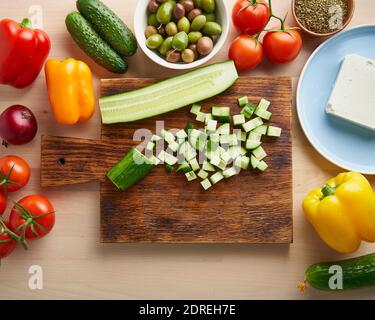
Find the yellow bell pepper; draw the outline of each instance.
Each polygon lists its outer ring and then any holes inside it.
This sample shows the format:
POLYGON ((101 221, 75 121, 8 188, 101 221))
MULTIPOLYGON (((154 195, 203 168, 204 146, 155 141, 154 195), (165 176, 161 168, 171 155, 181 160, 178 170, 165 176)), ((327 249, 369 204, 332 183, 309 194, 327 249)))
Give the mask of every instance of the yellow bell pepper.
POLYGON ((58 123, 69 125, 77 124, 77 122, 89 120, 93 115, 95 108, 95 98, 91 71, 88 66, 84 62, 69 58, 62 62, 54 59, 49 59, 45 66, 45 73, 49 98, 53 113, 58 123))
POLYGON ((333 249, 342 253, 350 253, 356 251, 359 247, 362 241, 375 242, 375 196, 372 188, 369 182, 363 175, 353 172, 342 173, 330 180, 321 188, 314 189, 303 201, 303 209, 308 220, 325 243, 333 249))

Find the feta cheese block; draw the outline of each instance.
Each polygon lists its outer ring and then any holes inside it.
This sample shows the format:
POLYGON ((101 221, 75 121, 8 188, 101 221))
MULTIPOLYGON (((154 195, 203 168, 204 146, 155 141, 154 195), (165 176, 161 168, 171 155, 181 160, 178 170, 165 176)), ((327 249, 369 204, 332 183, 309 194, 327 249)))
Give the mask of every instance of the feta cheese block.
POLYGON ((375 131, 375 61, 369 59, 355 54, 351 54, 346 56, 341 66, 337 79, 330 97, 328 103, 326 110, 327 113, 375 131))

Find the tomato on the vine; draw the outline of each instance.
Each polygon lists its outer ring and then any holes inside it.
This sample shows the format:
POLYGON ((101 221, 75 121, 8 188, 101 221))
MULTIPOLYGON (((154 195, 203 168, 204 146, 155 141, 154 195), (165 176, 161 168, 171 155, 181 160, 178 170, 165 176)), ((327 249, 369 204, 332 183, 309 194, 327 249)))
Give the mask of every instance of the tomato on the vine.
POLYGON ((7 206, 7 199, 3 191, 0 190, 0 216, 4 213, 7 206))
POLYGON ((232 13, 232 18, 233 22, 239 33, 251 35, 255 35, 262 31, 266 25, 270 18, 271 13, 270 8, 268 4, 262 1, 252 0, 237 0, 233 8, 232 13))
POLYGON ((1 158, 0 159, 0 190, 10 192, 14 192, 19 190, 27 184, 29 180, 30 176, 30 168, 26 161, 19 157, 15 156, 6 156, 1 158))
POLYGON ((302 38, 300 34, 297 30, 293 29, 288 29, 287 27, 283 27, 283 29, 279 30, 271 31, 267 32, 263 40, 263 44, 265 53, 269 60, 274 63, 280 64, 289 62, 295 59, 299 54, 301 50, 302 46, 302 38))
POLYGON ((235 64, 238 71, 242 71, 249 70, 254 68, 262 61, 263 57, 263 48, 262 44, 252 37, 247 35, 240 35, 233 41, 230 47, 229 52, 229 58, 234 61, 235 64))
POLYGON ((17 241, 12 238, 12 236, 7 233, 3 225, 0 224, 0 259, 4 258, 8 256, 12 253, 15 248, 17 244, 17 241))
POLYGON ((42 238, 52 230, 55 222, 55 214, 53 206, 46 197, 38 195, 32 195, 24 198, 14 205, 10 213, 9 226, 12 231, 19 235, 24 235, 26 239, 30 239, 33 240, 42 238))

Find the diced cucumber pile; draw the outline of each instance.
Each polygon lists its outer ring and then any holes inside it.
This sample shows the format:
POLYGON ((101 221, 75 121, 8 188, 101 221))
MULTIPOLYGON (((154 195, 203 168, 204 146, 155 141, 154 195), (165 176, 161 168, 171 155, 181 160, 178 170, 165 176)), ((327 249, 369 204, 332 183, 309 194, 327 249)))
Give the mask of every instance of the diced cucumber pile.
MULTIPOLYGON (((136 153, 137 157, 143 156, 143 164, 138 165, 140 170, 139 177, 143 177, 143 171, 148 173, 152 168, 160 164, 164 164, 167 172, 173 172, 176 165, 177 167, 175 171, 184 173, 188 182, 200 178, 203 189, 207 190, 222 180, 238 175, 242 170, 253 169, 264 171, 269 167, 264 160, 267 154, 262 145, 263 136, 280 137, 282 132, 281 128, 265 124, 273 115, 268 109, 271 103, 263 98, 258 105, 251 104, 246 96, 238 99, 238 103, 242 110, 240 114, 231 116, 231 108, 223 106, 212 106, 212 113, 205 113, 201 111, 201 106, 197 104, 192 105, 190 112, 195 115, 197 121, 205 124, 200 130, 190 124, 175 133, 164 129, 157 135, 153 135, 150 140, 146 143, 145 154, 136 153), (164 148, 160 151, 157 147, 160 142, 164 144, 164 148)), ((118 171, 114 170, 117 184, 120 179, 118 171)), ((126 166, 137 171, 132 163, 126 166)), ((125 157, 123 161, 130 162, 130 157, 125 157)), ((126 184, 122 189, 126 189, 130 186, 126 184)))

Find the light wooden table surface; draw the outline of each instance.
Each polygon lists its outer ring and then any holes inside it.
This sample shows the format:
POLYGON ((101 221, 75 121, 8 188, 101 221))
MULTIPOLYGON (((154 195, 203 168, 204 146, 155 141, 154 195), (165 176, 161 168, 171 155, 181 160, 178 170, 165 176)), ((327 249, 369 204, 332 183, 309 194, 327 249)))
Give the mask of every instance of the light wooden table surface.
MULTIPOLYGON (((347 298, 362 299, 375 297, 375 288, 335 294, 318 292, 311 289, 301 295, 296 288, 298 281, 303 280, 305 268, 311 263, 327 259, 342 258, 346 256, 336 254, 324 245, 306 222, 301 209, 301 200, 312 187, 321 185, 327 178, 338 173, 340 169, 331 164, 320 156, 307 141, 300 128, 295 111, 293 118, 294 244, 288 245, 106 245, 99 243, 99 187, 95 184, 55 189, 42 190, 39 185, 40 163, 40 138, 41 134, 71 136, 87 138, 99 138, 100 124, 98 111, 95 119, 86 124, 70 127, 58 126, 52 117, 47 99, 44 77, 42 73, 34 85, 21 91, 8 87, 0 86, 0 111, 13 104, 24 104, 34 110, 39 122, 39 134, 33 142, 21 147, 0 148, 0 155, 15 154, 23 157, 32 165, 32 179, 27 189, 16 195, 16 200, 27 194, 43 193, 51 199, 57 211, 56 227, 49 236, 32 244, 28 253, 18 248, 9 259, 3 261, 0 271, 0 299, 258 299, 306 299, 347 298), (28 270, 31 265, 40 265, 44 272, 44 290, 33 290, 28 289, 28 270)), ((39 4, 43 10, 44 27, 52 39, 52 51, 50 56, 62 59, 72 57, 88 62, 95 74, 97 89, 99 78, 115 77, 92 63, 74 44, 65 28, 64 21, 66 14, 75 9, 75 0, 56 1, 48 0, 2 0, 0 4, 1 18, 21 19, 29 14, 29 7, 39 4)), ((305 37, 304 50, 295 62, 284 66, 275 66, 265 62, 255 71, 247 75, 292 76, 295 88, 300 73, 308 57, 321 41, 305 37)), ((126 76, 133 77, 167 77, 174 73, 152 64, 139 49, 135 57, 129 59, 130 69, 126 76)), ((358 0, 355 14, 351 25, 375 23, 375 2, 371 0, 358 0)), ((105 0, 131 27, 136 0, 105 0)), ((290 0, 274 0, 275 13, 283 16, 290 7, 290 0)), ((227 45, 214 60, 226 59, 228 45, 235 35, 233 30, 228 38, 227 45)), ((358 255, 375 251, 375 245, 363 245, 358 255)), ((230 7, 235 0, 227 0, 230 7)))

